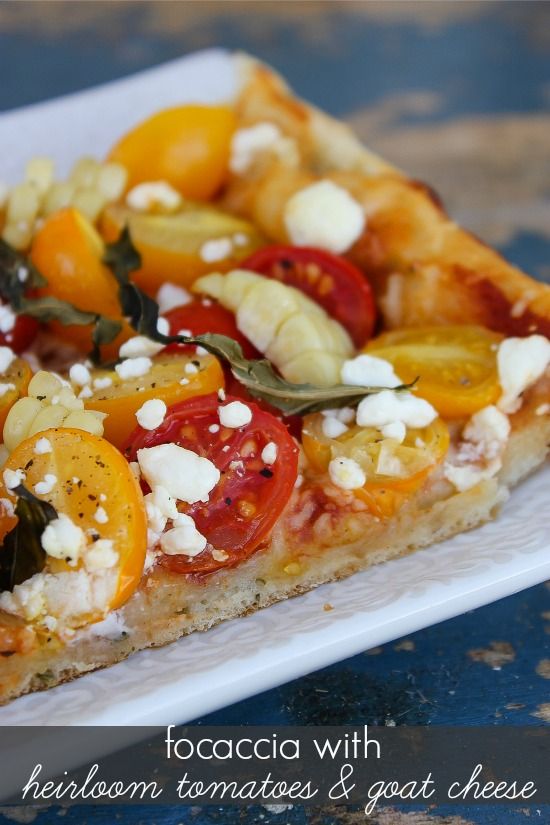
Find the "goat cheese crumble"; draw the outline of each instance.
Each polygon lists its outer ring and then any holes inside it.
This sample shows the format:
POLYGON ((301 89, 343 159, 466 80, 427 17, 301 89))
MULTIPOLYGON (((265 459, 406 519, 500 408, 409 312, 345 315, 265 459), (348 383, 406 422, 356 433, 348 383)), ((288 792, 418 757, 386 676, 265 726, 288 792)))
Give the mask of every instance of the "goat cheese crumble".
POLYGON ((230 428, 239 428, 245 426, 251 422, 252 418, 252 411, 248 406, 240 401, 233 401, 228 404, 219 407, 218 410, 219 419, 222 426, 230 428))
POLYGON ((289 237, 294 245, 318 247, 336 253, 344 252, 355 243, 362 234, 365 224, 365 217, 362 207, 346 190, 329 180, 322 180, 303 188, 290 197, 285 206, 283 220, 289 237))
POLYGON ((143 429, 154 430, 160 426, 163 422, 167 412, 167 407, 164 401, 160 399, 149 399, 136 411, 135 415, 138 423, 143 429))
POLYGON ((149 448, 144 448, 138 451, 137 457, 142 475, 153 489, 158 486, 162 486, 174 498, 190 503, 194 503, 198 501, 207 502, 211 491, 220 480, 220 472, 211 461, 191 451, 172 443, 168 443, 149 448))
POLYGON ((498 408, 508 414, 516 412, 521 406, 521 394, 536 382, 543 375, 550 363, 550 341, 542 335, 532 335, 526 338, 507 338, 498 346, 497 361, 499 380, 502 390, 502 395, 498 402, 498 408))

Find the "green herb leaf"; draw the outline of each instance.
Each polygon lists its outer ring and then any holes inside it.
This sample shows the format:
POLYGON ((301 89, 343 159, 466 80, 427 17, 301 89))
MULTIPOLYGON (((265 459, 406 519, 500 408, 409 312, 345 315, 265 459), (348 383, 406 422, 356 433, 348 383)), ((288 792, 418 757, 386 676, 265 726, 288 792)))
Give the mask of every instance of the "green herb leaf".
MULTIPOLYGON (((228 364, 234 376, 247 390, 254 397, 265 401, 288 415, 296 414, 301 415, 322 410, 357 405, 366 395, 380 392, 384 387, 363 387, 347 385, 324 386, 290 383, 276 373, 271 363, 266 359, 251 360, 244 358, 240 344, 227 336, 210 333, 196 336, 166 335, 159 332, 157 327, 159 314, 158 304, 130 281, 130 272, 142 265, 140 256, 133 246, 127 226, 117 241, 107 246, 104 261, 112 270, 119 283, 119 298, 123 313, 136 331, 155 341, 166 344, 175 343, 198 345, 228 364)), ((412 384, 396 387, 397 391, 411 388, 412 384)))
POLYGON ((0 294, 4 300, 9 302, 15 310, 27 289, 45 286, 47 282, 30 261, 21 253, 14 249, 0 238, 0 294))
POLYGON ((95 361, 99 361, 99 345, 110 343, 119 333, 122 328, 121 323, 92 312, 82 311, 70 303, 51 296, 44 296, 36 298, 28 298, 25 294, 29 288, 35 289, 47 285, 47 281, 24 255, 0 239, 0 296, 9 303, 16 313, 31 316, 44 323, 55 320, 64 325, 94 325, 92 339, 94 347, 92 355, 95 361))
POLYGON ((19 485, 12 491, 18 496, 15 513, 18 518, 17 524, 6 536, 0 551, 0 591, 13 591, 14 587, 37 573, 42 571, 45 565, 46 555, 41 543, 41 536, 46 526, 57 517, 57 512, 53 506, 39 499, 23 486, 19 485))

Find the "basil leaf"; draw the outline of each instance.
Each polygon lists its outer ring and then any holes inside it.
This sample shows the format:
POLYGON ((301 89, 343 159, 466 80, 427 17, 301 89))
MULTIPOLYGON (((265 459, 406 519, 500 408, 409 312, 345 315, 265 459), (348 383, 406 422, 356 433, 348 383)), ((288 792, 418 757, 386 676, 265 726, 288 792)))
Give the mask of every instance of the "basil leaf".
POLYGON ((51 296, 43 296, 35 298, 29 298, 24 294, 29 288, 33 289, 47 285, 47 281, 38 271, 29 259, 0 239, 0 296, 9 303, 16 313, 31 316, 44 323, 55 320, 64 325, 94 325, 92 340, 94 347, 92 355, 95 361, 99 361, 99 345, 107 344, 114 340, 122 328, 121 323, 96 313, 81 310, 70 303, 51 296))
MULTIPOLYGON (((271 363, 266 359, 251 360, 244 358, 240 344, 227 336, 210 333, 196 336, 166 335, 159 332, 157 326, 159 314, 158 304, 130 281, 130 273, 141 265, 140 255, 133 246, 129 231, 126 226, 117 241, 106 246, 104 261, 112 270, 119 283, 119 298, 123 314, 128 317, 130 323, 135 330, 153 340, 164 344, 177 343, 199 345, 229 365, 234 376, 248 391, 253 397, 266 401, 287 415, 301 415, 326 409, 357 405, 366 395, 380 392, 385 387, 366 387, 343 385, 328 387, 309 384, 298 384, 290 383, 276 373, 271 363)), ((394 387, 397 391, 412 388, 411 384, 394 387)))
POLYGON ((53 506, 39 499, 23 486, 19 485, 12 491, 18 496, 15 513, 18 518, 17 524, 6 536, 0 551, 0 591, 12 591, 16 585, 25 581, 35 574, 42 571, 45 565, 46 554, 41 544, 41 536, 46 526, 57 517, 57 512, 53 506))
POLYGON ((8 302, 16 309, 26 290, 45 286, 47 282, 30 261, 22 254, 14 249, 0 238, 0 294, 3 299, 8 302))

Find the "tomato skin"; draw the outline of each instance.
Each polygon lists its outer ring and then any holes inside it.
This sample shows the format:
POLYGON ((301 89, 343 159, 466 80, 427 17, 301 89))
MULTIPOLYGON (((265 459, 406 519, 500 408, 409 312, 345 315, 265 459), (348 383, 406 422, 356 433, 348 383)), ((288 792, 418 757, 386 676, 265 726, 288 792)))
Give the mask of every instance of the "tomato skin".
MULTIPOLYGON (((298 447, 279 420, 253 403, 247 402, 252 412, 252 421, 247 426, 237 429, 221 428, 215 433, 210 432, 209 426, 219 424, 218 409, 221 403, 216 394, 191 399, 170 408, 162 425, 153 432, 137 428, 130 438, 124 452, 130 462, 136 459, 138 450, 166 443, 176 443, 212 461, 221 472, 221 479, 212 492, 207 503, 198 502, 192 505, 179 504, 179 509, 193 517, 198 529, 215 549, 227 555, 223 560, 215 560, 208 548, 193 559, 183 555, 161 556, 160 564, 173 572, 186 574, 203 575, 234 566, 249 558, 268 536, 291 495, 298 473, 298 447), (277 446, 277 459, 272 465, 266 466, 261 459, 261 450, 272 440, 277 446), (256 449, 248 450, 253 442, 256 449), (246 445, 245 455, 241 452, 246 445)), ((224 404, 238 399, 228 396, 224 404)))
POLYGON ((242 263, 241 267, 278 280, 299 289, 322 306, 330 316, 341 323, 349 333, 356 347, 362 347, 373 334, 376 318, 376 308, 373 292, 368 281, 362 272, 343 257, 315 248, 276 245, 266 247, 254 253, 242 263))
POLYGON ((210 200, 227 179, 231 137, 236 127, 236 116, 231 108, 224 106, 186 105, 160 111, 136 126, 119 140, 109 154, 109 160, 121 163, 128 171, 128 189, 142 182, 161 180, 167 181, 185 197, 200 200, 210 200))
MULTIPOLYGON (((164 316, 170 324, 170 334, 175 336, 181 329, 188 330, 194 335, 200 335, 206 333, 214 333, 231 337, 241 345, 245 358, 257 358, 262 356, 242 333, 238 330, 234 315, 216 302, 196 300, 166 312, 164 316)), ((168 351, 179 350, 183 348, 188 349, 188 345, 178 344, 171 344, 165 349, 168 351)))
POLYGON ((18 354, 26 350, 30 345, 36 336, 39 327, 39 323, 35 318, 25 315, 17 315, 14 326, 8 333, 0 333, 0 346, 9 346, 18 354))

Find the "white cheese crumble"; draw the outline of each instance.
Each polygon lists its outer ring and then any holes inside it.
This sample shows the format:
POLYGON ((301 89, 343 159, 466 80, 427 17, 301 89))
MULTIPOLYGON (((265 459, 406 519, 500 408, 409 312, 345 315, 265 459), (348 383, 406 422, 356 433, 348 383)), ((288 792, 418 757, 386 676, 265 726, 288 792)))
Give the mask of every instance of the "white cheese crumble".
POLYGON ((0 383, 0 397, 2 397, 8 393, 9 392, 16 389, 15 384, 11 383, 0 383))
POLYGON ((325 437, 336 439, 348 430, 348 426, 337 418, 332 416, 324 416, 322 423, 322 430, 325 437))
POLYGON ((144 498, 149 528, 155 533, 160 534, 164 529, 168 519, 175 520, 178 516, 176 501, 163 486, 158 485, 149 493, 144 498))
POLYGON ((86 552, 84 558, 85 567, 90 572, 94 572, 113 568, 119 562, 119 554, 114 548, 112 540, 106 539, 99 539, 89 547, 86 552))
POLYGON ((331 460, 328 469, 330 478, 333 484, 338 487, 345 490, 351 490, 363 487, 366 482, 366 476, 363 470, 357 462, 351 458, 339 457, 331 460))
POLYGON ((122 344, 119 350, 119 356, 122 358, 133 358, 141 356, 154 356, 163 349, 165 345, 159 342, 154 341, 146 336, 134 336, 122 344))
POLYGON ((85 399, 89 398, 93 396, 93 392, 90 386, 86 384, 81 390, 78 395, 79 400, 80 399, 85 399))
POLYGON ((4 374, 11 365, 15 358, 16 358, 15 354, 10 347, 4 346, 0 346, 0 373, 4 374))
POLYGON ((329 180, 322 180, 300 190, 290 197, 285 206, 284 213, 284 222, 291 242, 299 246, 314 246, 337 253, 345 252, 362 234, 365 224, 365 217, 362 207, 347 191, 329 180))
POLYGON ((382 435, 386 438, 395 439, 399 444, 404 441, 406 434, 406 425, 401 421, 395 421, 382 426, 381 429, 382 435))
POLYGON ((120 613, 116 611, 111 611, 103 621, 91 624, 85 631, 87 635, 91 635, 113 640, 118 639, 129 632, 129 629, 126 625, 120 613))
POLYGON ((211 461, 173 443, 168 443, 149 448, 144 448, 138 451, 137 456, 142 475, 153 489, 160 485, 174 498, 182 500, 188 503, 194 503, 198 501, 208 502, 209 494, 218 482, 220 478, 220 472, 211 461))
POLYGON ((106 511, 103 506, 98 506, 94 515, 94 520, 99 524, 104 524, 108 522, 109 518, 106 511))
POLYGON ((12 470, 8 468, 3 471, 3 480, 5 485, 8 490, 12 490, 18 486, 24 481, 26 477, 26 473, 21 469, 12 470))
POLYGON ((550 413, 550 403, 543 403, 536 408, 535 413, 538 416, 543 416, 549 413, 550 413))
POLYGON ((198 367, 194 364, 192 362, 188 362, 184 367, 184 371, 188 374, 194 374, 198 373, 198 367))
POLYGON ((168 555, 183 554, 193 558, 204 550, 208 540, 197 529, 193 520, 190 516, 183 514, 179 514, 176 520, 175 526, 163 534, 160 539, 160 545, 163 552, 168 555))
POLYGON ((182 202, 182 198, 178 191, 173 188, 167 181, 155 181, 153 182, 143 182, 133 187, 128 193, 126 197, 126 203, 131 209, 142 212, 148 212, 157 209, 170 212, 178 209, 182 202))
POLYGON ((139 425, 144 429, 153 430, 160 426, 163 422, 167 412, 167 407, 164 401, 160 399, 149 399, 136 411, 135 415, 139 425))
POLYGON ((521 394, 540 378, 550 364, 550 341, 542 335, 532 335, 526 338, 508 338, 501 342, 498 349, 497 360, 499 380, 502 391, 502 395, 498 402, 499 409, 506 413, 515 413, 521 406, 521 394))
POLYGON ((34 449, 34 453, 38 455, 50 453, 52 452, 52 446, 50 441, 45 437, 40 437, 36 442, 34 449))
POLYGON ((208 240, 201 246, 199 254, 202 260, 207 263, 213 263, 224 259, 230 256, 233 249, 233 245, 231 239, 226 237, 208 240))
POLYGON ((261 453, 261 459, 264 464, 269 465, 274 464, 277 458, 278 450, 277 446, 275 442, 269 441, 264 447, 261 453))
POLYGON ((0 304, 0 332, 5 334, 11 332, 13 329, 15 324, 16 316, 9 305, 5 304, 0 304))
POLYGON ((282 137, 282 133, 277 125, 267 121, 257 123, 252 126, 237 130, 232 137, 229 167, 234 174, 244 174, 253 164, 258 156, 273 149, 282 137))
POLYGON ((170 326, 169 322, 165 317, 159 316, 157 320, 157 324, 156 327, 158 332, 163 335, 169 335, 170 330, 170 326))
POLYGON ((437 411, 425 400, 417 397, 406 391, 398 392, 391 390, 383 390, 367 396, 358 404, 356 420, 358 425, 366 427, 372 426, 380 428, 398 421, 402 422, 406 427, 421 428, 428 426, 437 418, 437 411))
POLYGON ((380 358, 366 354, 360 354, 354 358, 345 361, 341 369, 341 377, 342 383, 357 386, 394 388, 400 385, 402 382, 394 371, 393 365, 389 362, 380 358))
POLYGON ((69 373, 69 377, 71 382, 81 387, 88 385, 92 379, 90 371, 85 365, 76 363, 71 366, 69 373))
POLYGON ((210 433, 214 434, 218 433, 220 429, 220 425, 218 424, 211 424, 213 425, 209 425, 208 430, 210 433))
POLYGON ((46 473, 43 480, 34 485, 34 490, 37 495, 46 495, 50 493, 53 489, 57 483, 58 478, 54 474, 46 473))
POLYGON ((248 425, 252 419, 252 411, 248 406, 240 401, 233 401, 228 404, 219 407, 218 410, 219 419, 222 426, 230 428, 239 428, 248 425))
POLYGON ((86 537, 84 531, 67 516, 61 513, 58 517, 50 522, 43 531, 41 538, 41 544, 46 553, 53 558, 67 560, 69 564, 76 564, 86 548, 86 537))
POLYGON ((502 467, 502 454, 506 446, 511 429, 508 417, 493 405, 489 405, 473 415, 464 428, 461 442, 458 446, 452 461, 447 461, 444 466, 444 475, 458 491, 463 492, 473 487, 482 481, 494 477, 502 467))
POLYGON ((186 289, 170 282, 166 282, 159 289, 156 296, 156 300, 159 306, 159 311, 163 314, 174 308, 188 304, 192 301, 192 296, 186 289))
POLYGON ((93 386, 95 390, 99 390, 104 389, 112 385, 112 378, 108 376, 97 378, 93 380, 93 386))
POLYGON ((127 358, 119 364, 115 365, 115 369, 120 378, 123 380, 140 377, 148 373, 152 367, 152 360, 148 357, 134 357, 130 358, 127 358))

